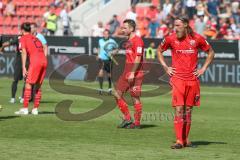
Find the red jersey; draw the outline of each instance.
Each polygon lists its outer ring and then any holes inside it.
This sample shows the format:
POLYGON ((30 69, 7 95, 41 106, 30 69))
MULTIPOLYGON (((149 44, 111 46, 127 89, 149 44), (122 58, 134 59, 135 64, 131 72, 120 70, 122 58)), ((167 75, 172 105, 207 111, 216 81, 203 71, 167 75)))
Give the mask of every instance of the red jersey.
POLYGON ((127 72, 131 72, 131 70, 135 61, 135 60, 137 56, 141 56, 141 60, 137 71, 136 72, 138 75, 138 71, 142 70, 143 61, 144 51, 144 44, 143 40, 139 37, 135 35, 134 37, 128 40, 126 47, 126 60, 125 71, 127 72))
POLYGON ((28 58, 29 56, 30 65, 34 65, 46 63, 47 61, 46 56, 45 56, 42 43, 34 36, 30 34, 26 34, 28 35, 23 35, 20 39, 19 48, 22 49, 24 48, 26 50, 27 54, 28 58))
POLYGON ((210 47, 209 43, 205 40, 205 38, 200 35, 196 33, 195 32, 193 37, 188 36, 182 40, 178 40, 176 34, 177 33, 174 33, 169 36, 168 36, 164 39, 163 40, 159 47, 163 50, 171 49, 172 59, 172 67, 176 69, 176 73, 172 76, 185 80, 195 80, 198 78, 192 73, 197 69, 198 57, 198 50, 200 49, 204 51, 209 51, 210 47))

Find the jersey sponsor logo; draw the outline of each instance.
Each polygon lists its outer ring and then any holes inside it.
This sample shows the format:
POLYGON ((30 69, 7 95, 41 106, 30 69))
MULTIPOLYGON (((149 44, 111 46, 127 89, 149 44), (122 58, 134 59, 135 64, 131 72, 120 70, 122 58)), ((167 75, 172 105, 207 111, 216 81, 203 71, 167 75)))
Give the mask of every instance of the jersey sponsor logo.
POLYGON ((195 51, 190 49, 188 50, 176 50, 176 53, 189 54, 194 54, 195 52, 195 51))

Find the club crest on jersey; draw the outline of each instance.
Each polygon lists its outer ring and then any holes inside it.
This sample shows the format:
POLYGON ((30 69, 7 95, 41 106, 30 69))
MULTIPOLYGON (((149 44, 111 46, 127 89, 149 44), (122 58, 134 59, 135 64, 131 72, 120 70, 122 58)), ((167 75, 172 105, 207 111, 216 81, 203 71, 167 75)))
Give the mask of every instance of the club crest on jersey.
POLYGON ((190 40, 190 44, 191 46, 195 46, 196 42, 195 40, 190 40))

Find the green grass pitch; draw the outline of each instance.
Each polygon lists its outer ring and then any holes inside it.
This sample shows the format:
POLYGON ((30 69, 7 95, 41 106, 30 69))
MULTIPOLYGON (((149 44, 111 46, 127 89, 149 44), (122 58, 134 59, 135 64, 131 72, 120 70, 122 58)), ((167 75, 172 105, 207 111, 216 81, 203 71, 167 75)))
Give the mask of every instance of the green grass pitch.
MULTIPOLYGON (((57 118, 54 112, 55 105, 61 100, 67 97, 74 100, 71 110, 74 113, 85 112, 97 106, 100 102, 99 100, 80 96, 68 95, 57 93, 50 88, 47 79, 43 87, 43 95, 42 102, 39 109, 41 114, 37 116, 30 115, 18 117, 14 115, 14 112, 21 107, 21 103, 9 104, 10 94, 10 88, 12 79, 6 78, 0 78, 0 104, 3 108, 0 114, 0 160, 127 160, 164 160, 168 159, 205 160, 211 160, 215 159, 222 160, 234 160, 239 158, 240 154, 240 95, 239 88, 208 87, 204 86, 201 89, 201 108, 194 108, 192 129, 190 134, 190 138, 197 148, 185 148, 181 150, 171 150, 170 146, 174 140, 173 123, 171 117, 172 111, 170 94, 149 98, 142 98, 144 115, 142 124, 146 127, 140 130, 135 130, 117 129, 116 127, 120 120, 120 113, 117 108, 105 115, 96 119, 84 122, 76 121, 75 122, 63 121, 57 118), (159 118, 159 114, 171 116, 169 119, 159 118), (150 118, 147 116, 153 113, 157 114, 157 118, 150 118)), ((21 82, 18 89, 17 97, 19 96, 21 88, 21 82)), ((98 86, 95 82, 92 86, 98 86)), ((77 85, 79 82, 72 82, 77 85)))

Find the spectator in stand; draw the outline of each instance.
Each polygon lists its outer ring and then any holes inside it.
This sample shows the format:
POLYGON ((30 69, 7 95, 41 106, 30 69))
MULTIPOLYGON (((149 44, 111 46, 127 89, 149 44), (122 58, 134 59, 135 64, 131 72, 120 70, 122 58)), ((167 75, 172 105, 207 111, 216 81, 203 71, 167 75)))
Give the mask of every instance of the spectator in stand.
MULTIPOLYGON (((137 15, 136 14, 134 5, 127 14, 127 18, 135 20, 137 16, 138 16, 137 21, 136 33, 142 37, 153 37, 162 38, 172 32, 173 20, 176 17, 183 15, 187 15, 191 19, 190 24, 192 28, 195 28, 196 32, 208 38, 215 39, 224 39, 224 37, 231 38, 232 34, 236 39, 240 37, 240 1, 238 0, 182 0, 178 0, 174 1, 170 0, 159 1, 165 3, 160 3, 154 10, 152 5, 149 10, 145 10, 146 15, 137 15), (227 25, 226 23, 224 23, 225 19, 228 19, 227 25)), ((154 2, 150 0, 141 0, 140 3, 142 2, 151 4, 154 2)))
POLYGON ((157 20, 155 19, 148 19, 149 21, 148 30, 149 28, 150 37, 152 38, 156 37, 158 28, 159 28, 159 23, 155 21, 157 20))
POLYGON ((137 19, 136 23, 137 21, 136 25, 137 23, 136 30, 136 35, 137 35, 143 38, 145 37, 149 37, 148 26, 148 22, 149 20, 145 17, 137 17, 137 19))
POLYGON ((169 2, 171 1, 169 0, 165 0, 165 4, 164 2, 163 6, 164 20, 165 20, 171 11, 173 6, 173 4, 169 2))
POLYGON ((109 24, 109 29, 110 35, 114 35, 117 29, 120 25, 120 21, 119 23, 117 15, 113 15, 112 19, 109 21, 108 26, 109 24))
POLYGON ((235 33, 237 33, 237 23, 235 23, 235 20, 232 16, 229 20, 229 25, 231 26, 229 26, 231 30, 235 33))
POLYGON ((227 29, 227 31, 226 36, 225 34, 223 38, 227 40, 237 40, 237 38, 234 33, 232 29, 227 29))
POLYGON ((46 22, 47 20, 47 19, 50 14, 50 7, 48 6, 46 6, 45 10, 46 10, 43 15, 43 18, 46 22))
POLYGON ((46 34, 53 36, 57 30, 57 20, 58 18, 56 14, 55 13, 55 7, 53 6, 51 6, 50 13, 47 19, 46 27, 48 31, 48 33, 46 34))
POLYGON ((208 17, 210 17, 210 15, 207 9, 207 5, 206 1, 202 0, 198 2, 196 8, 196 13, 197 17, 199 15, 205 15, 204 18, 205 23, 207 20, 208 22, 208 17))
POLYGON ((206 28, 206 22, 204 20, 204 13, 203 12, 199 12, 197 16, 199 17, 195 20, 195 23, 194 28, 197 33, 203 36, 204 36, 204 32, 206 28))
POLYGON ((231 17, 232 13, 231 12, 231 6, 229 2, 224 2, 226 3, 221 3, 219 7, 219 11, 218 18, 227 18, 231 17))
POLYGON ((158 11, 157 17, 157 21, 161 24, 164 19, 164 15, 165 15, 163 10, 161 4, 160 4, 157 9, 158 11))
MULTIPOLYGON (((206 30, 204 32, 204 36, 209 39, 215 39, 217 35, 216 24, 217 23, 212 22, 208 24, 207 23, 206 30)), ((215 19, 213 18, 212 18, 213 20, 215 19)))
POLYGON ((46 6, 45 10, 46 10, 43 15, 43 20, 41 25, 42 29, 42 33, 45 35, 47 35, 48 31, 47 27, 46 29, 47 25, 47 21, 48 17, 50 14, 50 7, 48 6, 46 6))
POLYGON ((57 7, 61 6, 62 2, 62 0, 55 0, 50 4, 52 5, 56 7, 57 7))
POLYGON ((97 24, 92 27, 92 36, 95 37, 102 37, 103 35, 103 33, 105 29, 103 26, 103 24, 100 20, 97 24))
POLYGON ((69 15, 68 14, 68 9, 66 5, 64 5, 63 8, 60 13, 60 19, 62 23, 63 29, 63 34, 64 36, 68 36, 70 33, 70 22, 71 20, 69 15))
POLYGON ((16 14, 16 10, 15 5, 13 1, 14 0, 8 0, 7 3, 4 13, 5 16, 14 16, 16 14))
POLYGON ((231 6, 232 15, 234 19, 237 24, 240 23, 240 3, 239 5, 240 2, 238 0, 234 0, 234 1, 231 6))
POLYGON ((136 6, 137 4, 138 2, 139 4, 139 0, 131 0, 131 6, 136 6))
POLYGON ((224 18, 220 18, 222 19, 219 19, 219 24, 221 24, 221 26, 219 30, 216 38, 219 39, 225 38, 223 37, 227 35, 227 31, 229 27, 229 23, 228 19, 224 18))
POLYGON ((170 17, 172 22, 173 22, 175 18, 180 16, 184 14, 184 8, 183 4, 181 0, 176 0, 174 3, 172 8, 169 14, 170 17))
POLYGON ((207 8, 210 15, 210 16, 215 18, 216 20, 219 12, 219 7, 218 6, 220 5, 220 1, 218 0, 208 0, 207 4, 207 8))
POLYGON ((67 6, 67 10, 70 11, 73 9, 73 1, 71 0, 66 0, 66 2, 65 2, 67 6))
POLYGON ((153 5, 152 5, 148 8, 147 12, 146 17, 150 19, 156 19, 158 14, 158 12, 157 8, 153 5))
POLYGON ((147 13, 147 15, 146 16, 149 21, 148 30, 149 28, 150 37, 152 38, 156 37, 158 28, 159 28, 159 22, 157 20, 158 12, 155 6, 151 5, 148 10, 147 13))
POLYGON ((127 12, 125 19, 130 19, 135 21, 136 22, 137 15, 136 12, 136 7, 134 6, 132 6, 130 11, 127 12))
POLYGON ((3 14, 3 4, 2 0, 0 0, 0 16, 4 15, 3 14))
POLYGON ((186 11, 187 15, 191 21, 191 19, 193 19, 194 14, 195 16, 196 10, 196 0, 186 0, 186 11))

